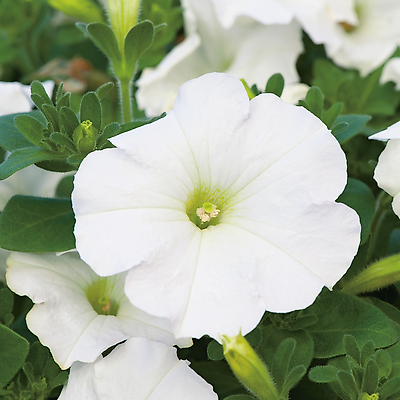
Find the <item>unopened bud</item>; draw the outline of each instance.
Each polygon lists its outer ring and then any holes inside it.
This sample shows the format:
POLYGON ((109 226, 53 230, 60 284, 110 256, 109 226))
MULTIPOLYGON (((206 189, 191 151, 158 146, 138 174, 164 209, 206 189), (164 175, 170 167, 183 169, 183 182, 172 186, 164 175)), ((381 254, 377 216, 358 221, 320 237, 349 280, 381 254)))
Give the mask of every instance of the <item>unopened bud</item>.
POLYGON ((238 379, 261 400, 279 400, 279 394, 269 373, 266 367, 260 358, 244 337, 239 333, 236 337, 221 336, 224 351, 224 355, 233 372, 238 379))
POLYGON ((81 124, 77 126, 73 133, 73 137, 74 143, 77 149, 81 153, 88 153, 94 150, 95 148, 97 137, 98 132, 96 128, 95 128, 90 120, 85 120, 81 124))

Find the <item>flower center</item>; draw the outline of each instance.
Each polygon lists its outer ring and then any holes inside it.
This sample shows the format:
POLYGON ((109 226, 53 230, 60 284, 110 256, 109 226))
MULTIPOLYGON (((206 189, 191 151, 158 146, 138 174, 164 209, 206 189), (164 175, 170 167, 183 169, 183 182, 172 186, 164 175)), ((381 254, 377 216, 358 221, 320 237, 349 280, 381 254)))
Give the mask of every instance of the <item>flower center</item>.
POLYGON ((200 189, 194 191, 192 195, 190 195, 186 203, 186 213, 190 220, 200 229, 204 229, 211 225, 217 225, 220 221, 221 214, 226 211, 228 198, 227 194, 218 189, 213 190, 211 189, 200 189))
POLYGON ((116 316, 119 308, 119 302, 115 299, 114 292, 114 277, 101 277, 96 280, 86 287, 85 292, 87 298, 94 310, 100 315, 112 315, 116 316))

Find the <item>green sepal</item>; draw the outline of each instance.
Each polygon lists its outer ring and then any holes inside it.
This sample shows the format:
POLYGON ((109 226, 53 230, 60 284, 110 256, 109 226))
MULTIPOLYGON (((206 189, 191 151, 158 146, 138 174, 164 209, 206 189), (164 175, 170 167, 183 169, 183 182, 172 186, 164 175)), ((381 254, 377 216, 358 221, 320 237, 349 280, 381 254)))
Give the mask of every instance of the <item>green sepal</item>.
POLYGON ((0 325, 0 355, 1 359, 0 368, 0 389, 4 388, 22 366, 27 356, 29 349, 29 344, 27 340, 3 325, 0 325))
POLYGON ((284 88, 284 80, 283 76, 279 73, 272 75, 268 80, 265 89, 265 93, 270 93, 274 94, 279 97, 281 96, 284 88))
POLYGON ((59 252, 69 250, 75 247, 75 240, 73 232, 75 221, 70 200, 34 197, 17 195, 10 199, 0 216, 0 247, 11 251, 32 252, 59 252))
POLYGON ((109 82, 100 86, 96 91, 97 97, 98 95, 99 100, 102 100, 109 92, 114 86, 114 84, 113 82, 109 82))
POLYGON ((57 111, 59 111, 61 107, 70 107, 70 103, 71 93, 69 92, 67 93, 65 93, 57 102, 57 111))
POLYGON ((373 393, 377 392, 377 388, 379 380, 378 372, 378 368, 377 364, 375 360, 371 358, 368 362, 365 368, 361 388, 362 392, 373 393))
POLYGON ((43 138, 43 132, 46 127, 40 122, 34 118, 29 115, 17 115, 15 118, 15 125, 18 130, 33 144, 41 148, 41 142, 43 138))
POLYGON ((76 152, 77 150, 74 144, 70 138, 66 135, 65 135, 60 132, 54 132, 50 135, 50 139, 55 143, 62 147, 66 148, 72 152, 76 152))
POLYGON ((118 77, 130 79, 135 71, 136 64, 142 54, 152 45, 154 37, 154 26, 152 22, 148 20, 145 20, 132 27, 128 33, 125 38, 124 44, 125 62, 124 75, 118 77))
POLYGON ((64 85, 62 81, 58 86, 57 89, 56 94, 56 98, 57 106, 59 101, 63 95, 63 89, 64 85))
POLYGON ((61 129, 61 123, 58 115, 56 110, 53 105, 44 104, 42 107, 42 111, 46 117, 46 118, 52 125, 53 131, 60 131, 61 129))
POLYGON ((73 110, 68 107, 61 107, 59 111, 59 116, 62 123, 66 132, 70 138, 71 140, 73 137, 73 133, 76 128, 79 124, 79 121, 76 115, 73 111, 73 110))
POLYGON ((95 92, 87 92, 82 98, 80 105, 80 121, 81 123, 88 120, 92 122, 93 126, 99 131, 101 130, 102 122, 102 110, 99 98, 95 92))
POLYGON ((97 149, 102 149, 105 145, 108 139, 113 137, 117 135, 119 133, 121 128, 119 124, 115 122, 113 122, 105 127, 103 131, 98 138, 97 145, 97 149))
POLYGON ((4 162, 0 164, 0 181, 7 178, 16 172, 28 166, 42 161, 57 160, 62 160, 67 156, 64 154, 55 152, 37 147, 26 147, 28 148, 23 148, 13 151, 9 156, 4 162))

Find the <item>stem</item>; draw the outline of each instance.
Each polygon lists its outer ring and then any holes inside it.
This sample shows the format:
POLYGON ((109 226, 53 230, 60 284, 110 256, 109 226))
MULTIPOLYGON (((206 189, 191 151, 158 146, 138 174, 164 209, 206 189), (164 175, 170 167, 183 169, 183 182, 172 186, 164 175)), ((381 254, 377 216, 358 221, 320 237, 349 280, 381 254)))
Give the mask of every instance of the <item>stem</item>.
POLYGON ((132 118, 131 109, 130 87, 130 79, 120 79, 120 89, 121 101, 123 120, 124 123, 130 122, 132 118))

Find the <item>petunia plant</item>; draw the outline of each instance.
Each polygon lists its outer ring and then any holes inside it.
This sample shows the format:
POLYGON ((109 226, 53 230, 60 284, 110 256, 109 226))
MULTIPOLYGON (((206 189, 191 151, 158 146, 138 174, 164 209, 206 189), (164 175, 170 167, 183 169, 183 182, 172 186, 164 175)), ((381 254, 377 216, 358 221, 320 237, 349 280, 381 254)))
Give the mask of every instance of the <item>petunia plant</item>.
POLYGON ((0 254, 0 397, 7 400, 52 399, 181 399, 185 398, 241 400, 396 400, 400 398, 400 287, 399 126, 400 114, 399 31, 395 21, 400 9, 394 0, 206 0, 24 1, 0 1, 0 21, 0 79, 10 82, 0 82, 0 254), (86 92, 78 93, 69 83, 79 81, 86 92))

